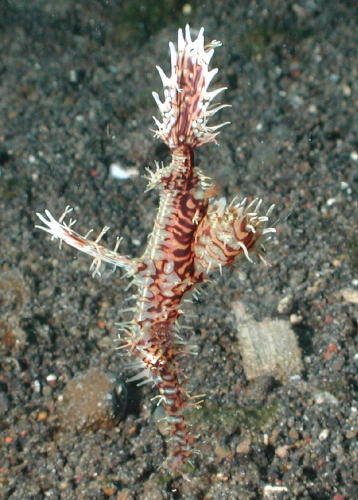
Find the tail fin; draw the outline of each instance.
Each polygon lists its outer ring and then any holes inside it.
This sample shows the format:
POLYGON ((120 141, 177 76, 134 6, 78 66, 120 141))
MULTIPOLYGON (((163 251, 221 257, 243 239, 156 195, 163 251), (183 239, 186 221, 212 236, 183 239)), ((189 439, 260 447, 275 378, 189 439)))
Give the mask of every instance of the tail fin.
POLYGON ((212 101, 225 87, 208 92, 208 86, 218 70, 216 68, 209 71, 208 67, 215 48, 222 44, 216 40, 212 41, 208 46, 204 47, 204 29, 201 28, 196 39, 192 41, 188 24, 185 29, 185 38, 182 29, 178 30, 178 47, 177 51, 172 41, 169 45, 171 56, 171 74, 168 78, 161 68, 157 66, 158 71, 164 86, 164 101, 162 102, 157 93, 153 91, 153 96, 158 106, 163 121, 153 117, 158 128, 155 132, 156 136, 169 146, 173 150, 185 146, 193 149, 206 143, 213 142, 218 134, 217 130, 230 122, 221 123, 215 126, 208 126, 206 121, 219 110, 229 105, 211 105, 212 101))

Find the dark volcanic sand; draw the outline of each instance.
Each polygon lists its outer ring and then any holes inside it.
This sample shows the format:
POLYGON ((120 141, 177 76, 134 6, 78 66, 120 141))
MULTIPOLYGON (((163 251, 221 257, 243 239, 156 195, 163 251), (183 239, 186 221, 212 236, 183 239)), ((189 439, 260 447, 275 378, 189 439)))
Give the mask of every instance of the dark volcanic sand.
POLYGON ((312 0, 302 1, 212 1, 192 5, 192 14, 183 16, 177 2, 152 2, 0 0, 0 207, 1 211, 0 338, 1 371, 0 376, 0 491, 5 499, 257 499, 261 498, 338 500, 357 499, 357 407, 357 304, 358 300, 357 171, 357 3, 353 1, 312 0), (232 123, 220 133, 220 146, 202 147, 196 162, 218 181, 221 195, 262 196, 266 207, 275 202, 279 218, 278 236, 269 247, 270 269, 242 261, 239 271, 229 270, 192 306, 189 321, 200 354, 184 361, 190 390, 206 396, 205 406, 190 417, 200 452, 187 472, 191 482, 158 469, 168 454, 149 385, 139 390, 132 384, 124 389, 126 354, 118 350, 116 320, 129 292, 119 272, 93 279, 88 271, 90 259, 67 248, 61 250, 35 227, 35 212, 47 208, 59 217, 67 203, 74 207, 79 232, 111 226, 106 242, 112 246, 118 233, 122 236, 121 253, 139 256, 150 233, 157 204, 157 192, 144 193, 146 182, 142 175, 121 181, 109 177, 109 166, 114 163, 143 172, 146 166, 169 159, 165 148, 151 136, 152 116, 157 111, 150 92, 161 87, 155 63, 169 71, 168 40, 176 41, 176 29, 188 22, 195 30, 204 25, 207 39, 221 39, 225 45, 216 51, 213 64, 221 69, 212 87, 229 86, 223 101, 233 105, 219 117, 232 123), (242 368, 232 304, 239 299, 256 320, 279 318, 291 323, 302 349, 303 373, 284 381, 263 380, 248 384, 242 368), (72 377, 86 376, 92 368, 111 378, 119 389, 118 418, 94 414, 92 423, 78 423, 71 409, 80 396, 70 392, 67 413, 63 409, 65 388, 72 377))

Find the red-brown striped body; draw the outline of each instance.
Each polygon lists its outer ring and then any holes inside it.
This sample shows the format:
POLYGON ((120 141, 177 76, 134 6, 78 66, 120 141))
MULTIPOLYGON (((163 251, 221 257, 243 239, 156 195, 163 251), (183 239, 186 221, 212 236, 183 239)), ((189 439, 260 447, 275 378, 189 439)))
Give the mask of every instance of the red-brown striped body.
POLYGON ((179 29, 177 50, 170 42, 171 62, 171 74, 168 78, 158 66, 164 89, 164 101, 160 100, 158 93, 152 93, 159 107, 160 119, 154 118, 157 128, 155 134, 171 149, 172 159, 170 165, 151 172, 148 188, 158 187, 160 191, 160 202, 156 220, 145 251, 141 258, 130 259, 117 253, 119 238, 112 252, 98 243, 109 227, 104 228, 94 241, 80 235, 71 228, 75 221, 70 219, 68 224, 63 220, 70 211, 68 206, 58 222, 48 210, 38 215, 43 225, 39 227, 52 235, 94 258, 92 266, 93 274, 100 274, 101 262, 107 262, 116 267, 124 268, 138 288, 133 320, 122 323, 121 329, 127 333, 126 344, 137 358, 131 367, 141 369, 128 381, 152 381, 158 388, 161 401, 164 407, 171 437, 175 444, 167 462, 170 468, 176 469, 191 456, 193 440, 184 418, 184 407, 197 405, 183 387, 183 373, 178 359, 190 350, 177 334, 176 320, 182 314, 180 307, 184 295, 200 282, 204 281, 209 272, 230 264, 242 253, 251 261, 248 252, 262 235, 276 230, 265 227, 270 210, 263 216, 258 216, 259 200, 255 200, 247 205, 245 200, 233 206, 222 199, 217 201, 210 199, 214 194, 213 184, 194 166, 194 149, 207 143, 216 142, 217 130, 227 123, 212 126, 207 124, 214 114, 227 105, 212 105, 212 101, 224 88, 208 91, 208 87, 217 70, 209 70, 209 64, 215 48, 221 44, 215 40, 208 45, 204 44, 203 28, 199 31, 196 40, 191 39, 189 26, 185 26, 185 35, 179 29))
POLYGON ((161 200, 153 232, 143 257, 139 259, 138 272, 136 278, 140 283, 137 309, 134 319, 132 346, 133 351, 143 362, 143 366, 158 387, 171 431, 171 435, 176 443, 171 459, 171 466, 178 466, 190 456, 193 439, 184 420, 183 410, 187 406, 188 395, 182 386, 182 372, 177 359, 184 353, 186 347, 176 341, 175 321, 181 313, 179 307, 184 294, 203 278, 203 273, 196 273, 193 245, 198 224, 207 212, 208 202, 200 185, 200 180, 194 170, 192 150, 181 148, 173 157, 173 168, 164 170, 161 180, 161 200))

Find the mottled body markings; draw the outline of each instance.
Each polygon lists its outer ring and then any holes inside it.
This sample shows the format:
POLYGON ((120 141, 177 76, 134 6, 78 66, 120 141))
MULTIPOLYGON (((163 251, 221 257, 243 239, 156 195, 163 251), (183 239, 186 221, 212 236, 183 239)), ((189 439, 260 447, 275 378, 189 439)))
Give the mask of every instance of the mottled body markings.
POLYGON ((260 251, 262 236, 276 230, 266 226, 272 206, 265 215, 257 214, 262 200, 232 202, 228 205, 224 199, 214 200, 214 184, 194 165, 194 149, 207 143, 215 142, 218 131, 226 122, 214 126, 208 125, 208 120, 226 105, 216 105, 211 102, 225 88, 209 91, 208 87, 218 69, 209 70, 209 64, 215 48, 221 44, 215 40, 205 47, 202 27, 196 39, 192 41, 188 25, 184 33, 179 29, 177 48, 170 42, 171 74, 168 78, 160 67, 157 67, 165 89, 163 102, 157 93, 152 93, 160 111, 160 119, 154 118, 157 128, 155 135, 169 147, 172 158, 170 165, 150 171, 148 189, 157 188, 161 194, 157 216, 144 254, 138 258, 131 258, 117 254, 119 240, 113 252, 100 245, 100 239, 108 228, 104 228, 96 240, 81 236, 71 229, 75 221, 64 222, 64 218, 69 212, 68 207, 58 222, 47 209, 45 215, 37 214, 44 226, 36 226, 94 258, 92 266, 94 274, 98 274, 102 261, 124 269, 137 287, 139 293, 134 297, 133 318, 121 325, 123 342, 135 359, 130 366, 138 372, 128 381, 136 381, 140 384, 151 382, 157 387, 160 401, 163 405, 173 445, 167 461, 168 468, 177 469, 192 456, 194 439, 185 420, 184 411, 187 406, 199 406, 197 397, 189 395, 184 386, 182 359, 191 350, 178 334, 177 320, 182 313, 180 306, 186 293, 207 279, 209 273, 231 264, 241 255, 252 261, 253 252, 264 261, 260 251))

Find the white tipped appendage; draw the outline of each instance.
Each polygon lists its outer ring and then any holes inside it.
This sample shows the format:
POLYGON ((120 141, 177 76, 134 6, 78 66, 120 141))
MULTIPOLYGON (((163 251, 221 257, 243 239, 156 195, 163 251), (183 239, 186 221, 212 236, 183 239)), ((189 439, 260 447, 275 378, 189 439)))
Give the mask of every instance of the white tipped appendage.
POLYGON ((196 39, 192 40, 188 24, 185 29, 185 36, 180 28, 178 32, 178 46, 177 50, 172 42, 169 43, 171 62, 171 75, 167 77, 161 67, 156 66, 164 88, 164 98, 162 102, 157 92, 152 92, 160 113, 161 120, 153 117, 157 128, 155 135, 162 140, 173 150, 182 146, 187 146, 195 148, 209 142, 214 142, 220 128, 230 122, 226 122, 212 126, 207 125, 207 120, 218 111, 229 106, 220 104, 211 106, 213 99, 227 87, 223 87, 209 92, 208 88, 218 70, 215 68, 209 71, 208 67, 215 48, 219 46, 221 42, 214 41, 204 47, 204 29, 201 28, 196 39))
POLYGON ((59 239, 61 245, 62 241, 82 252, 88 254, 94 258, 90 269, 92 270, 94 275, 100 275, 99 270, 103 261, 111 264, 115 267, 120 267, 125 269, 130 274, 136 271, 136 263, 127 257, 117 254, 117 250, 120 240, 117 239, 116 245, 114 251, 108 249, 98 244, 105 233, 108 231, 109 227, 105 226, 95 240, 89 240, 87 237, 91 231, 85 236, 82 236, 70 228, 77 222, 71 219, 68 224, 64 222, 65 216, 73 210, 68 205, 61 217, 57 220, 53 217, 49 210, 45 210, 45 215, 38 213, 36 215, 44 225, 36 225, 35 227, 49 233, 53 239, 59 239))

